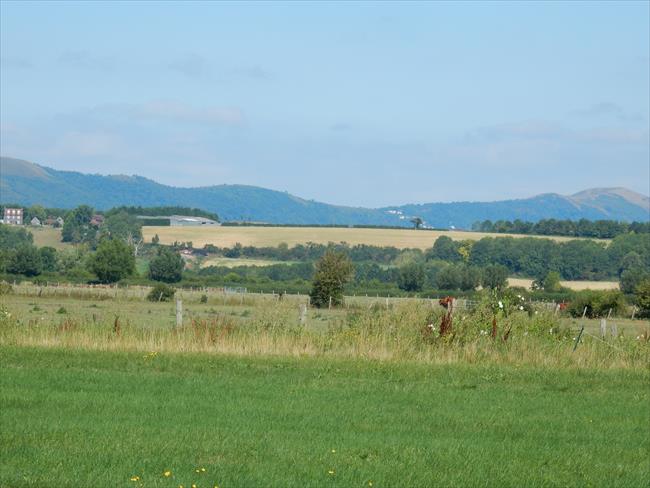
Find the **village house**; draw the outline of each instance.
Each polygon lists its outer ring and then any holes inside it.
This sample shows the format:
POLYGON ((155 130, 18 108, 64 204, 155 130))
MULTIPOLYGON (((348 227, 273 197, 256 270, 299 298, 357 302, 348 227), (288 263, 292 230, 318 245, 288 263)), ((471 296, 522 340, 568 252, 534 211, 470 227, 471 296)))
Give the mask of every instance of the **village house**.
POLYGON ((33 226, 40 226, 42 225, 40 220, 36 217, 33 217, 30 222, 30 225, 33 226))
POLYGON ((16 225, 23 225, 23 208, 4 208, 4 217, 3 221, 5 224, 16 225))
POLYGON ((93 215, 90 221, 90 225, 92 225, 97 227, 101 226, 104 222, 104 216, 102 215, 97 214, 93 215))

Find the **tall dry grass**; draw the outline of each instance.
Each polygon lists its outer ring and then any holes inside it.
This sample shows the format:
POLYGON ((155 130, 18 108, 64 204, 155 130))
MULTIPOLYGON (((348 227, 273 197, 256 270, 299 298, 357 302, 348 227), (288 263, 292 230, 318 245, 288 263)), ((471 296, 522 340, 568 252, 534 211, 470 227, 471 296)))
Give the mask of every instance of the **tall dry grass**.
MULTIPOLYGON (((569 368, 648 368, 650 345, 645 337, 621 337, 608 341, 585 335, 574 353, 575 332, 562 326, 550 313, 540 312, 536 314, 520 313, 499 319, 497 339, 492 339, 491 332, 493 316, 488 308, 479 307, 472 312, 459 312, 454 315, 451 331, 441 336, 438 330, 444 310, 414 301, 399 303, 387 308, 380 306, 347 310, 324 327, 300 326, 294 303, 275 302, 258 307, 254 315, 245 319, 219 314, 209 317, 189 318, 181 328, 161 327, 143 327, 124 319, 118 323, 114 320, 93 321, 83 316, 68 315, 39 320, 13 316, 5 310, 0 312, 0 344, 5 345, 83 349, 103 351, 138 351, 147 354, 151 352, 310 357, 321 357, 442 364, 470 364, 487 363, 532 365, 569 368)), ((318 312, 313 319, 318 320, 318 312)))

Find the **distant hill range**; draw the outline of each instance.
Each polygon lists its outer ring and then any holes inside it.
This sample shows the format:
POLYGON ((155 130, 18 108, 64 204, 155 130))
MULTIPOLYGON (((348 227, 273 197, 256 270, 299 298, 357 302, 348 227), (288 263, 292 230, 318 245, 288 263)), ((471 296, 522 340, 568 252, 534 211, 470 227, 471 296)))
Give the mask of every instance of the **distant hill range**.
POLYGON ((179 188, 164 185, 140 176, 83 174, 78 172, 60 171, 15 158, 0 157, 0 203, 16 203, 24 205, 40 204, 47 207, 71 208, 80 204, 88 204, 100 210, 122 205, 147 206, 175 206, 194 207, 217 213, 223 221, 242 220, 277 224, 360 225, 409 226, 411 217, 420 217, 426 226, 438 228, 454 227, 468 229, 474 222, 489 219, 536 221, 549 218, 577 220, 583 218, 592 220, 603 219, 626 221, 648 221, 650 213, 650 201, 648 197, 623 188, 608 188, 590 189, 568 196, 551 193, 539 195, 530 198, 489 202, 466 202, 414 204, 376 209, 330 205, 300 198, 286 193, 253 186, 237 185, 221 185, 193 188, 179 188))

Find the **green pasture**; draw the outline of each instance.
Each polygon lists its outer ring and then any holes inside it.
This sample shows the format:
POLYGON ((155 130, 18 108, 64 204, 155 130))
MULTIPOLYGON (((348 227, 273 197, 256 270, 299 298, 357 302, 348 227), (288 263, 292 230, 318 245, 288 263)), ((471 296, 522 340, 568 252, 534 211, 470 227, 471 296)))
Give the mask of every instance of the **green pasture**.
POLYGON ((603 371, 494 366, 441 366, 310 359, 233 357, 224 355, 142 354, 2 346, 0 350, 0 485, 8 487, 148 486, 155 487, 243 487, 550 486, 647 486, 650 481, 650 433, 648 371, 603 371))

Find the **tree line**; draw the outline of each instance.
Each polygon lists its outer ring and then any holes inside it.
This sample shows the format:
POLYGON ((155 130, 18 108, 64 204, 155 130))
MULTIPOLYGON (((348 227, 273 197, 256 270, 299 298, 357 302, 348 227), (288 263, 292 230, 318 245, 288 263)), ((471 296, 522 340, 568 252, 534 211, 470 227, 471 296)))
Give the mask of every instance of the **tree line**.
POLYGON ((510 221, 506 220, 498 220, 494 222, 487 220, 477 222, 472 225, 472 230, 476 231, 494 233, 505 233, 531 235, 547 235, 577 237, 600 238, 607 239, 631 232, 646 234, 650 233, 650 222, 623 222, 611 220, 598 220, 594 221, 585 219, 575 220, 543 219, 537 222, 530 222, 519 220, 510 221))

